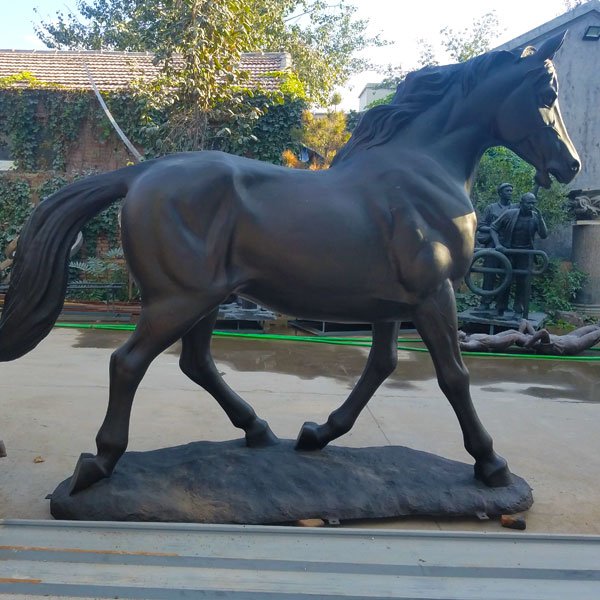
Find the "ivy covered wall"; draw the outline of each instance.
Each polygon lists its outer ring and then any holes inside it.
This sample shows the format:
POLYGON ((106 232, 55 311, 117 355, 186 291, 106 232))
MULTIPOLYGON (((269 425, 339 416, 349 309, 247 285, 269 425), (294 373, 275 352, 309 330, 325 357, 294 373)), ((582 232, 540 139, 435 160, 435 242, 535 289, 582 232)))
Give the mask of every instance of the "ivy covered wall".
MULTIPOLYGON (((49 170, 69 173, 84 170, 105 170, 125 165, 131 159, 100 107, 92 92, 67 90, 42 84, 26 72, 19 75, 0 79, 0 146, 6 147, 18 170, 28 172, 49 170)), ((209 147, 280 164, 282 152, 292 144, 291 131, 300 125, 304 101, 292 92, 255 94, 248 98, 248 102, 261 108, 262 114, 257 120, 251 137, 238 138, 233 131, 229 136, 212 135, 209 147)), ((163 145, 158 133, 167 116, 152 107, 148 97, 131 92, 112 92, 102 94, 114 117, 126 134, 148 159, 164 154, 163 145)), ((221 128, 221 123, 212 123, 213 130, 221 128)))
MULTIPOLYGON (((10 77, 0 79, 0 147, 15 163, 15 171, 0 172, 0 262, 7 244, 17 236, 25 219, 38 201, 76 178, 95 172, 114 169, 131 163, 133 159, 119 139, 91 91, 73 91, 43 84, 26 72, 10 77)), ((252 137, 237 138, 235 134, 224 137, 214 136, 211 143, 212 148, 279 164, 284 150, 293 146, 292 131, 300 126, 305 103, 293 90, 286 90, 284 85, 278 93, 254 94, 248 101, 261 108, 262 114, 255 123, 252 137)), ((151 106, 147 97, 124 91, 102 94, 114 117, 129 138, 148 159, 164 154, 163 145, 158 133, 165 116, 151 106)), ((118 205, 103 213, 89 223, 84 232, 87 255, 93 255, 101 241, 111 247, 118 245, 118 205)), ((213 123, 215 130, 221 125, 213 123)))

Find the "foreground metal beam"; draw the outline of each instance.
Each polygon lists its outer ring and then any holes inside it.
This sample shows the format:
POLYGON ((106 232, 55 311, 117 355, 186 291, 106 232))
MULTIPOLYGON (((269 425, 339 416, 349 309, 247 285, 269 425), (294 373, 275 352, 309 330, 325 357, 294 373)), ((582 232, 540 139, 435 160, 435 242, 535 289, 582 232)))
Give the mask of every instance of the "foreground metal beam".
POLYGON ((31 521, 0 521, 0 598, 16 597, 141 598, 212 598, 241 600, 368 599, 479 599, 562 600, 569 598, 596 600, 600 597, 600 536, 533 535, 506 533, 493 534, 353 529, 308 529, 283 527, 31 521))

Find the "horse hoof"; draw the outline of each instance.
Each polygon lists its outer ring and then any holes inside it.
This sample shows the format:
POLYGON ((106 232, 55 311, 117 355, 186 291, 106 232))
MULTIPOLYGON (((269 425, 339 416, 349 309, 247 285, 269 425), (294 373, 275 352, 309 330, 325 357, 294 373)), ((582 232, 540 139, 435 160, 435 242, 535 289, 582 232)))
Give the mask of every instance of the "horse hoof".
POLYGON ((484 461, 477 461, 474 466, 475 478, 479 480, 489 487, 505 487, 511 485, 512 481, 511 474, 505 459, 495 454, 491 459, 484 461))
POLYGON ((99 465, 95 456, 88 453, 81 454, 74 471, 69 488, 69 495, 72 495, 91 486, 98 481, 110 475, 99 465))
POLYGON ((327 440, 324 440, 320 432, 321 426, 313 422, 305 422, 296 441, 295 448, 296 450, 307 451, 319 450, 323 448, 327 445, 327 440))
POLYGON ((256 448, 261 448, 275 445, 279 443, 279 439, 272 431, 268 425, 267 422, 261 419, 257 419, 254 425, 246 431, 245 438, 247 447, 256 448))

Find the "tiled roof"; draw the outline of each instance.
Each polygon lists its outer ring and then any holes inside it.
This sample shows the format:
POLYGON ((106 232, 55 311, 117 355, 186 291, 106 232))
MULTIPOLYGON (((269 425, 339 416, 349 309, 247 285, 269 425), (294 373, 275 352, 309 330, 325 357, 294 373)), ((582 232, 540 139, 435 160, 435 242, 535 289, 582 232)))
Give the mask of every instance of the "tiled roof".
MULTIPOLYGON (((132 81, 141 79, 148 80, 154 78, 160 69, 152 63, 153 55, 149 53, 119 52, 111 51, 8 50, 0 50, 0 77, 4 77, 28 72, 41 82, 60 85, 70 89, 90 88, 89 79, 86 70, 86 65, 99 89, 106 91, 126 88, 132 81)), ((258 52, 242 54, 241 69, 249 71, 251 84, 270 90, 276 89, 279 83, 277 78, 265 76, 266 73, 287 70, 291 65, 289 54, 280 52, 258 52)))

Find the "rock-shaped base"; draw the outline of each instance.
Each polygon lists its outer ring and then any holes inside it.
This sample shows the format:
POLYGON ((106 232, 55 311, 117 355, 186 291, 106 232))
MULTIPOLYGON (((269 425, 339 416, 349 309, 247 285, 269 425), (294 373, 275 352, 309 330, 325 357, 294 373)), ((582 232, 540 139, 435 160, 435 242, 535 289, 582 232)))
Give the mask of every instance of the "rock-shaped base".
POLYGON ((356 448, 331 446, 317 452, 299 452, 294 450, 292 441, 286 440, 275 446, 258 449, 246 448, 243 439, 225 442, 199 442, 147 452, 128 452, 121 459, 113 475, 72 496, 68 495, 70 479, 63 481, 51 496, 51 513, 57 519, 261 524, 286 522, 309 518, 357 519, 408 516, 480 517, 514 513, 528 509, 533 503, 530 486, 522 479, 513 474, 513 485, 502 488, 488 488, 473 478, 473 466, 399 446, 356 448))

